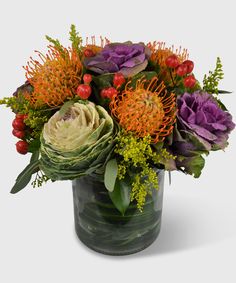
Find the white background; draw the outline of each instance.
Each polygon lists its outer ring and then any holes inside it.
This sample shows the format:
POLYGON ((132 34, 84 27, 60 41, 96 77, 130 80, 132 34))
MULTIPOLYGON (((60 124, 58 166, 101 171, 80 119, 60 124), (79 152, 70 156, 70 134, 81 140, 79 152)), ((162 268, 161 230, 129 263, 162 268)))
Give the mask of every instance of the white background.
MULTIPOLYGON (((11 123, 14 115, 8 110, 1 107, 0 112, 0 282, 6 283, 13 282, 105 282, 183 282, 236 282, 235 262, 236 258, 236 194, 235 175, 236 131, 231 135, 230 145, 225 152, 212 153, 206 160, 206 167, 200 179, 196 180, 180 173, 173 173, 173 183, 170 188, 166 182, 162 230, 158 240, 146 250, 135 255, 123 257, 111 257, 98 254, 89 250, 78 241, 75 234, 73 224, 72 192, 70 182, 50 183, 42 189, 33 189, 29 187, 17 195, 8 194, 17 175, 27 163, 29 156, 20 156, 15 151, 15 139, 11 134, 11 123)), ((188 48, 191 58, 195 63, 195 74, 199 80, 203 79, 203 74, 214 68, 216 56, 221 56, 226 77, 220 86, 225 89, 235 91, 235 24, 235 10, 233 6, 234 1, 121 1, 94 1, 90 0, 76 1, 9 1, 0 3, 0 97, 9 96, 24 80, 24 72, 22 68, 35 49, 44 51, 46 47, 45 34, 60 38, 64 44, 68 43, 68 31, 71 23, 75 23, 84 38, 91 35, 105 35, 112 41, 122 41, 129 40, 146 42, 150 40, 165 41, 169 44, 181 45, 188 48)), ((223 100, 236 119, 236 93, 229 95, 224 95, 223 100)))

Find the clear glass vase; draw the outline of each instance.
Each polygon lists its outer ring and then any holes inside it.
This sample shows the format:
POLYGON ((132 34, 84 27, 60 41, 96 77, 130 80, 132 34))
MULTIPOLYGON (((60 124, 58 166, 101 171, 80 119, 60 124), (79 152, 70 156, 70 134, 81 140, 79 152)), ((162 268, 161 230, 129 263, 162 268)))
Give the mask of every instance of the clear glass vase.
POLYGON ((101 253, 111 255, 126 255, 138 252, 144 249, 153 243, 157 237, 160 231, 163 198, 164 178, 164 170, 157 171, 159 182, 159 190, 154 189, 152 195, 148 195, 145 205, 142 212, 138 210, 134 202, 131 203, 126 211, 124 216, 118 211, 112 202, 106 189, 104 183, 92 177, 88 176, 73 180, 72 184, 73 188, 75 226, 76 232, 79 238, 85 245, 94 250, 101 253))

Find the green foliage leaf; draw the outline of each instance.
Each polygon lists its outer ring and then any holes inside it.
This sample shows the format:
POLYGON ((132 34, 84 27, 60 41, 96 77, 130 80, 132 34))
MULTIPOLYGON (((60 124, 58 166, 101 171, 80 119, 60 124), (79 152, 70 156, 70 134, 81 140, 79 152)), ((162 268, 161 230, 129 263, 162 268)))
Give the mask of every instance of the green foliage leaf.
POLYGON ((38 138, 33 140, 29 143, 29 147, 28 151, 32 153, 37 152, 39 150, 40 146, 40 139, 38 138))
POLYGON ((39 158, 39 150, 38 150, 33 153, 32 154, 30 161, 30 163, 36 162, 39 158))
POLYGON ((117 177, 118 171, 118 167, 116 159, 110 159, 106 165, 105 170, 104 180, 105 186, 109 192, 112 192, 114 189, 117 177))
POLYGON ((93 82, 95 82, 95 83, 99 88, 100 89, 111 87, 112 85, 114 74, 108 73, 110 74, 104 74, 94 77, 93 78, 93 82))
POLYGON ((124 215, 126 210, 128 207, 130 203, 130 196, 131 188, 131 184, 129 183, 127 178, 125 179, 119 180, 117 177, 114 190, 111 192, 109 192, 109 195, 112 201, 116 208, 120 211, 122 215, 124 215))
POLYGON ((161 69, 160 65, 159 65, 155 62, 149 60, 148 65, 146 69, 148 71, 153 71, 157 73, 158 75, 161 69))
POLYGON ((148 81, 150 81, 152 78, 157 76, 157 73, 153 71, 147 72, 149 71, 143 71, 145 72, 141 72, 134 76, 134 78, 133 76, 131 80, 130 87, 135 88, 136 86, 137 81, 142 78, 148 81))
POLYGON ((204 168, 205 162, 204 158, 200 155, 195 155, 197 156, 189 157, 184 157, 178 156, 179 161, 180 165, 180 167, 184 167, 185 168, 184 172, 186 173, 194 176, 194 178, 199 178, 201 174, 202 169, 204 168))
POLYGON ((191 174, 192 173, 194 176, 194 178, 196 178, 200 177, 202 169, 203 169, 205 165, 205 161, 203 157, 200 155, 198 156, 197 156, 193 158, 192 159, 190 163, 189 169, 191 174))
POLYGON ((221 94, 231 94, 233 92, 222 90, 218 90, 218 93, 221 94))
POLYGON ((26 166, 26 167, 19 175, 16 180, 15 184, 12 189, 11 192, 13 194, 14 194, 20 191, 26 187, 30 181, 33 174, 37 172, 39 169, 39 161, 37 160, 33 160, 30 164, 26 166))
POLYGON ((216 99, 217 102, 220 107, 223 111, 228 111, 228 110, 221 100, 220 99, 216 99))

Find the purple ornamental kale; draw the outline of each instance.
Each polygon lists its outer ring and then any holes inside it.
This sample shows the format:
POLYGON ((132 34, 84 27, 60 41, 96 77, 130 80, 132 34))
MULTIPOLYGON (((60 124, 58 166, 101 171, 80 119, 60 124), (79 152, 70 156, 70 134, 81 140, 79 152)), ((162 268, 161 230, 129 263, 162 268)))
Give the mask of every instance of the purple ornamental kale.
POLYGON ((151 52, 149 48, 142 43, 134 44, 131 42, 127 42, 123 43, 114 43, 108 44, 104 47, 100 53, 93 57, 87 58, 84 59, 84 64, 86 68, 99 74, 120 72, 126 77, 133 76, 142 71, 147 67, 148 62, 151 52))
POLYGON ((181 126, 182 126, 185 131, 190 131, 202 143, 204 143, 205 147, 210 150, 223 149, 227 146, 227 142, 229 133, 234 129, 235 125, 232 121, 232 117, 227 111, 223 111, 219 106, 213 96, 205 92, 196 91, 192 94, 186 93, 178 97, 177 102, 178 112, 177 116, 181 126))

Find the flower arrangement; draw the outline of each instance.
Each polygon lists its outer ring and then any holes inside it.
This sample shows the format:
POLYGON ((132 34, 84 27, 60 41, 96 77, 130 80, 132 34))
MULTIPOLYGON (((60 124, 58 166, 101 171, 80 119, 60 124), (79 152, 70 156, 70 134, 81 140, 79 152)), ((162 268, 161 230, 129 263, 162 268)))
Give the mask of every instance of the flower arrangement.
POLYGON ((118 210, 123 214, 131 201, 142 211, 147 196, 152 193, 153 188, 158 189, 158 177, 155 169, 178 170, 198 178, 204 166, 204 155, 208 155, 210 151, 223 150, 228 144, 228 138, 235 125, 229 112, 218 96, 228 92, 218 89, 219 82, 223 77, 221 60, 217 58, 215 70, 205 76, 202 84, 193 76, 194 62, 189 60, 187 50, 168 48, 163 42, 143 43, 112 43, 107 39, 101 38, 101 44, 96 44, 94 36, 84 44, 73 24, 70 31, 71 47, 65 48, 59 41, 46 36, 49 43, 47 54, 36 52, 36 59, 31 58, 24 68, 26 73, 26 82, 16 90, 13 96, 2 99, 0 103, 10 107, 15 114, 12 134, 19 139, 16 144, 16 151, 21 154, 32 153, 29 165, 18 176, 11 192, 16 193, 22 190, 31 180, 33 187, 40 186, 49 180, 72 180, 85 176, 95 176, 104 183, 112 201, 118 210))

